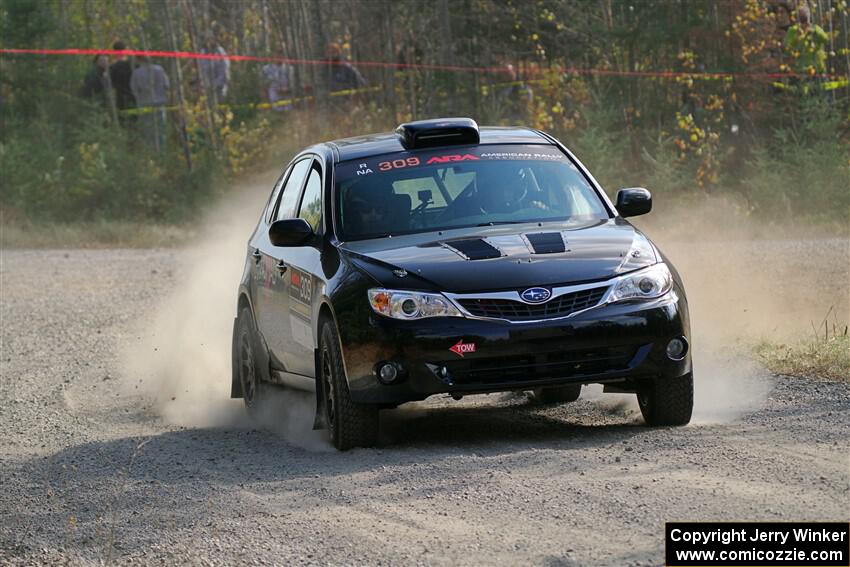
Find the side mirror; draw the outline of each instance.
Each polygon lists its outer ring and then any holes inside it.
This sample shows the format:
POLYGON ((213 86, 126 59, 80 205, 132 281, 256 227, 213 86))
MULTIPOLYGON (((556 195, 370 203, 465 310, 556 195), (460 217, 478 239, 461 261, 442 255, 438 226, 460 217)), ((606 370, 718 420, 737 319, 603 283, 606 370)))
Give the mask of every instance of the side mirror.
POLYGON ((651 194, 646 188, 627 188, 617 191, 616 208, 621 217, 631 217, 645 214, 650 212, 652 208, 652 199, 651 194))
POLYGON ((308 222, 301 218, 295 218, 293 219, 284 219, 273 222, 269 228, 269 239, 272 245, 279 247, 289 247, 303 245, 313 234, 312 228, 308 222))

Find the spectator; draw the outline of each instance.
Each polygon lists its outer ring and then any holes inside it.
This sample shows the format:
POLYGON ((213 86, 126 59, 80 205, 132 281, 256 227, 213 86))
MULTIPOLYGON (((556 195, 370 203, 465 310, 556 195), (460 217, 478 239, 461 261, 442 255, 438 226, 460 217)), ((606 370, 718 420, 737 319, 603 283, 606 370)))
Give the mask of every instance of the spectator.
POLYGON ((141 112, 140 121, 143 135, 147 142, 159 152, 165 147, 166 118, 166 105, 169 97, 170 83, 168 77, 162 67, 151 62, 150 56, 143 56, 141 64, 133 72, 130 83, 132 93, 141 112))
POLYGON ((330 61, 329 84, 329 92, 334 92, 361 88, 366 86, 366 81, 355 67, 349 63, 341 60, 341 49, 338 43, 330 43, 325 56, 330 61))
POLYGON ((230 63, 226 52, 217 40, 213 31, 206 34, 205 46, 201 49, 201 53, 220 56, 224 57, 219 59, 200 59, 199 64, 202 86, 209 97, 215 105, 224 101, 227 95, 230 76, 230 63))
POLYGON ((827 56, 825 48, 829 43, 829 35, 818 25, 812 26, 810 22, 810 12, 804 5, 797 10, 797 22, 788 28, 784 41, 784 47, 794 60, 794 66, 797 73, 816 74, 826 73, 826 66, 827 56))
MULTIPOLYGON (((292 109, 292 102, 277 104, 278 102, 292 97, 292 78, 293 70, 292 66, 286 63, 270 62, 262 67, 261 74, 263 94, 264 98, 270 103, 275 111, 282 111, 292 109)), ((283 57, 283 49, 276 54, 280 57, 283 57)))
MULTIPOLYGON (((133 109, 136 105, 130 84, 133 71, 133 64, 129 57, 125 55, 118 55, 118 59, 110 66, 109 71, 111 82, 115 95, 115 101, 118 112, 118 117, 121 124, 126 126, 136 121, 136 117, 121 111, 133 109)), ((123 51, 127 49, 125 44, 121 41, 116 41, 113 45, 113 50, 118 51, 123 51)))
POLYGON ((501 65, 500 70, 496 72, 495 77, 496 99, 502 107, 512 113, 522 112, 533 100, 533 92, 530 86, 526 82, 521 80, 515 67, 510 62, 506 62, 501 65))
POLYGON ((81 94, 84 98, 98 100, 106 106, 108 106, 108 99, 110 92, 110 81, 108 55, 100 54, 94 57, 92 66, 85 77, 81 94))

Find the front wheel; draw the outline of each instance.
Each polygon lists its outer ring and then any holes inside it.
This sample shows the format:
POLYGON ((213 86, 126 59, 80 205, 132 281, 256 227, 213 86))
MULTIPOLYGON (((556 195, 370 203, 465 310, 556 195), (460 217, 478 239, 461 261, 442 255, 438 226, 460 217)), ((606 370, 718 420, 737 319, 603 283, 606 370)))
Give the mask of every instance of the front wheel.
POLYGON ((328 321, 322 325, 320 351, 320 374, 322 385, 326 422, 332 443, 338 450, 346 450, 357 447, 366 447, 374 445, 377 441, 379 428, 379 416, 377 406, 361 404, 352 401, 345 374, 337 331, 332 322, 328 321))
POLYGON ((691 373, 677 378, 663 378, 655 379, 642 386, 637 395, 641 412, 647 425, 654 426, 671 426, 688 424, 691 418, 693 406, 693 377, 691 373))

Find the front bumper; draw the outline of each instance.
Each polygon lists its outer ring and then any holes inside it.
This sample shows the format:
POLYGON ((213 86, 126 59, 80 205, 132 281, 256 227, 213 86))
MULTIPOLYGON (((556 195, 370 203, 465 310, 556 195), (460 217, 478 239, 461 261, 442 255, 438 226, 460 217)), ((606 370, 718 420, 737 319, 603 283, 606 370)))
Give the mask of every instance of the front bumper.
POLYGON ((686 299, 675 290, 652 302, 605 305, 566 319, 524 324, 449 317, 407 321, 389 319, 372 313, 368 315, 368 338, 347 339, 344 327, 340 329, 344 362, 352 399, 358 403, 395 404, 424 399, 433 394, 445 393, 457 395, 527 389, 573 383, 609 383, 629 387, 637 380, 678 377, 691 372, 690 347, 681 360, 670 360, 665 352, 668 341, 683 336, 690 344, 690 332, 686 299), (403 368, 401 379, 389 385, 382 384, 376 377, 377 366, 383 362, 396 362, 403 368), (449 349, 460 342, 475 345, 474 352, 465 351, 462 357, 449 349))

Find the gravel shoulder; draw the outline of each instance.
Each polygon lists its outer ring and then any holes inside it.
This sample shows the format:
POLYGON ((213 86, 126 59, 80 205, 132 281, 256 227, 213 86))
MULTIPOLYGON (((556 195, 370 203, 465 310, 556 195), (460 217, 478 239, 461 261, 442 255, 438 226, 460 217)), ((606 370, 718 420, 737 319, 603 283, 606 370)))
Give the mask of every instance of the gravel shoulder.
MULTIPOLYGON (((122 349, 138 340, 141 357, 154 357, 139 326, 179 284, 187 250, 95 250, 41 251, 2 251, 0 427, 0 564, 223 564, 654 565, 662 562, 664 521, 689 520, 850 520, 850 384, 775 377, 751 366, 737 383, 725 345, 705 359, 705 371, 697 384, 698 418, 686 428, 644 428, 631 397, 603 396, 588 388, 580 401, 564 406, 539 406, 522 395, 475 396, 456 402, 442 398, 384 413, 382 448, 336 453, 309 426, 310 400, 292 393, 264 429, 245 423, 239 402, 216 398, 216 419, 174 420, 126 365, 122 349)), ((846 257, 847 241, 796 247, 802 262, 832 264, 846 257)), ((219 363, 203 373, 209 383, 227 384, 229 376, 219 363)), ((205 412, 201 395, 180 406, 179 413, 205 412)), ((674 247, 668 250, 685 273, 692 262, 674 247)), ((713 293, 694 279, 692 303, 713 293)), ((229 345, 205 344, 186 354, 226 349, 229 345)), ((192 334, 192 327, 171 330, 169 337, 192 334)), ((848 280, 842 267, 837 286, 845 292, 848 280)), ((719 333, 713 327, 703 334, 715 344, 719 333)), ((766 248, 757 244, 750 253, 761 258, 766 248)), ((221 306, 228 321, 233 300, 221 306)))

